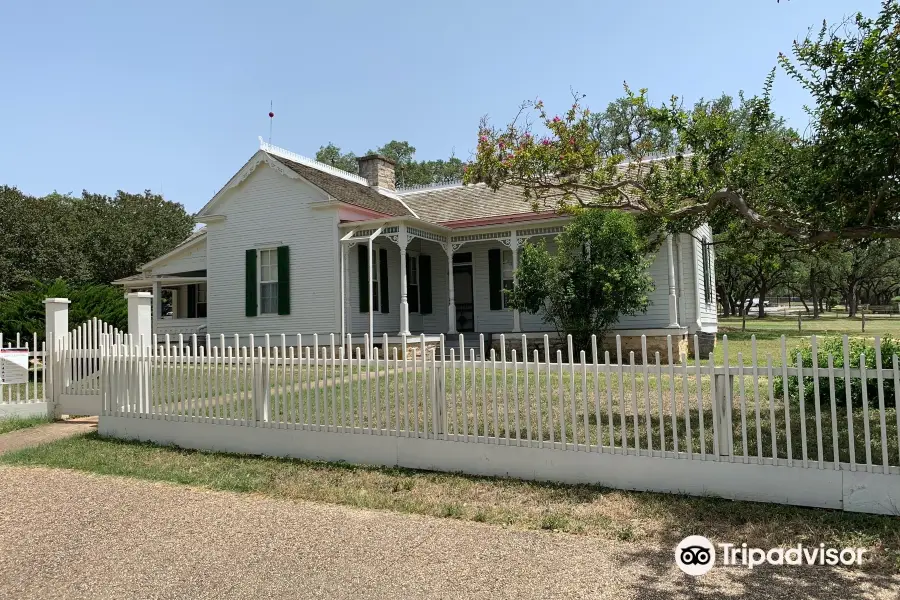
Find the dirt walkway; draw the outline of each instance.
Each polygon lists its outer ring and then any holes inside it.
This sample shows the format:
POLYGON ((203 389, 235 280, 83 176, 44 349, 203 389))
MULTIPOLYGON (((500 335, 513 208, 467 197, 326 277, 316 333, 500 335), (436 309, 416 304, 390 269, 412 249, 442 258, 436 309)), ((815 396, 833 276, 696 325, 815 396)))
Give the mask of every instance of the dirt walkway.
POLYGON ((34 446, 53 441, 96 430, 98 421, 97 417, 85 417, 60 421, 17 430, 0 435, 0 455, 24 448, 34 446))
POLYGON ((21 599, 40 598, 372 598, 625 598, 636 599, 741 597, 782 599, 896 598, 900 579, 879 579, 832 568, 739 569, 719 567, 697 580, 675 569, 672 549, 565 534, 509 530, 496 526, 311 503, 287 501, 59 470, 0 467, 0 597, 21 599))

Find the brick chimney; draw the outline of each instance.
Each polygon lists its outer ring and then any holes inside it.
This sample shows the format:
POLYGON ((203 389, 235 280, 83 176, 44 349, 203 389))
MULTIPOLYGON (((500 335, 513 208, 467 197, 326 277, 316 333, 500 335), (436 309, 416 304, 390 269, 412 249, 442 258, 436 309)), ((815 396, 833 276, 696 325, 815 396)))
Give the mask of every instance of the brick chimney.
POLYGON ((370 186, 392 191, 396 190, 395 179, 395 162, 385 156, 376 154, 372 154, 357 158, 359 169, 359 175, 365 178, 368 182, 370 186))

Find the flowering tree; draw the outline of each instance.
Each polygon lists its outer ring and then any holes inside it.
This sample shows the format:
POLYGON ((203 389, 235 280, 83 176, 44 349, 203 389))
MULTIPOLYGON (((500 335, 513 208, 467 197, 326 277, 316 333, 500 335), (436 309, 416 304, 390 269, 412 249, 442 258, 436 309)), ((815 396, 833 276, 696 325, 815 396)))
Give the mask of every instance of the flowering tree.
POLYGON ((811 94, 811 132, 805 136, 785 127, 771 109, 770 97, 776 70, 767 78, 761 97, 741 98, 737 110, 721 101, 702 102, 686 110, 675 96, 666 106, 651 107, 646 90, 630 91, 601 115, 592 114, 577 95, 568 111, 554 116, 540 100, 523 105, 518 117, 505 127, 497 129, 482 121, 475 161, 466 172, 467 182, 482 181, 495 188, 505 184, 520 185, 531 202, 548 207, 572 206, 631 209, 670 231, 690 231, 701 221, 714 220, 724 214, 735 215, 754 228, 770 231, 806 244, 900 236, 900 95, 897 91, 900 56, 900 0, 883 0, 881 12, 874 20, 860 15, 834 29, 824 25, 818 33, 793 44, 792 57, 780 55, 779 66, 811 94))
POLYGON ((632 215, 618 211, 580 211, 557 239, 558 250, 551 254, 544 243, 526 245, 522 253, 514 289, 508 292, 509 305, 524 312, 539 314, 561 334, 571 334, 577 349, 589 349, 591 334, 601 336, 624 314, 635 314, 645 311, 649 305, 649 294, 653 289, 653 283, 648 271, 650 262, 648 252, 651 248, 639 231, 632 215))

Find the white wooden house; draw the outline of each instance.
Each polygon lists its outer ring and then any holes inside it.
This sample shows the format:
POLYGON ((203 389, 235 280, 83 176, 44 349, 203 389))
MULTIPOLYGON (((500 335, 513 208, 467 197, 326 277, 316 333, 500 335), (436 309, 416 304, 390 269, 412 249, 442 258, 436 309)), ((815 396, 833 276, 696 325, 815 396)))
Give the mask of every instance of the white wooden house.
MULTIPOLYGON (((482 185, 453 184, 396 189, 393 162, 379 155, 359 158, 360 175, 348 173, 260 141, 261 147, 195 216, 204 226, 170 252, 144 265, 141 273, 116 281, 128 291, 151 290, 155 294, 154 331, 160 334, 318 334, 390 335, 392 340, 407 335, 536 333, 553 330, 537 316, 506 309, 502 289, 511 285, 519 248, 530 240, 544 237, 551 243, 569 220, 551 211, 535 213, 518 188, 503 188, 496 192, 482 185), (161 314, 165 294, 167 310, 161 314)), ((658 342, 673 334, 683 345, 688 336, 698 332, 706 349, 714 340, 717 327, 713 259, 710 228, 704 224, 691 234, 668 237, 652 263, 651 274, 656 285, 646 314, 622 317, 616 331, 629 340, 644 334, 658 342)))

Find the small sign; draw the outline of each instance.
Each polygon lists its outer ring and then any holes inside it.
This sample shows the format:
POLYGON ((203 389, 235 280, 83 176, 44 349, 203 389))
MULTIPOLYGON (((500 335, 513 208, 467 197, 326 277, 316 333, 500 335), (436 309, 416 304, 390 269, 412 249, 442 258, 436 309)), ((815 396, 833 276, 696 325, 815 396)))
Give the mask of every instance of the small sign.
POLYGON ((25 348, 0 348, 0 385, 5 384, 17 384, 26 383, 28 380, 29 349, 25 348))

